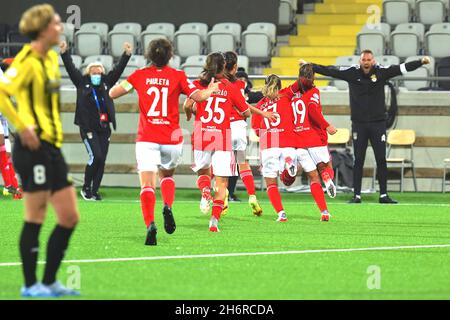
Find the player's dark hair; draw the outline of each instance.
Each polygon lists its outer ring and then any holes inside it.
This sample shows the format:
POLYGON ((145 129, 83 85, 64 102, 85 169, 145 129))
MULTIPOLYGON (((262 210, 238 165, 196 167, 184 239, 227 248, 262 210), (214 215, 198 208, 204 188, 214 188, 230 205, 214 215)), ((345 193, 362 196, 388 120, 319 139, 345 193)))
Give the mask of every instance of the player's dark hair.
POLYGON ((273 74, 270 74, 265 80, 265 85, 262 90, 262 92, 263 96, 268 98, 271 100, 273 100, 279 97, 279 91, 281 90, 281 86, 282 86, 281 80, 277 75, 273 74))
POLYGON ((301 92, 303 93, 308 91, 314 87, 314 76, 315 76, 312 64, 306 63, 308 64, 303 64, 299 69, 299 83, 301 92))
POLYGON ((145 56, 147 60, 157 67, 162 68, 168 64, 173 55, 173 48, 171 42, 164 38, 159 38, 153 40, 150 42, 145 56))
POLYGON ((236 75, 232 74, 231 72, 237 64, 238 58, 237 54, 233 51, 229 51, 224 54, 225 56, 225 63, 226 63, 225 67, 225 71, 224 75, 229 81, 233 83, 237 81, 237 79, 236 75))
POLYGON ((200 83, 204 86, 208 86, 211 81, 211 79, 219 75, 223 74, 225 66, 225 59, 224 54, 219 52, 215 52, 208 55, 206 59, 206 62, 200 75, 200 83))

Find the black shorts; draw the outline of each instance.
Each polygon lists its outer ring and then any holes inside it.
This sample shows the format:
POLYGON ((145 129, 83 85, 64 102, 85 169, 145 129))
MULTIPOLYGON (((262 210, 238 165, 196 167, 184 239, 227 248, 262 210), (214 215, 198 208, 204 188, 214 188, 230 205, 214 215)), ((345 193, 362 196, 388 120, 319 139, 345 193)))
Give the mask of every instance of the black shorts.
POLYGON ((41 140, 41 147, 36 151, 32 151, 22 145, 20 139, 16 139, 14 144, 13 153, 13 163, 20 177, 24 192, 49 191, 53 193, 72 185, 72 181, 69 176, 68 167, 60 149, 47 142, 41 140))

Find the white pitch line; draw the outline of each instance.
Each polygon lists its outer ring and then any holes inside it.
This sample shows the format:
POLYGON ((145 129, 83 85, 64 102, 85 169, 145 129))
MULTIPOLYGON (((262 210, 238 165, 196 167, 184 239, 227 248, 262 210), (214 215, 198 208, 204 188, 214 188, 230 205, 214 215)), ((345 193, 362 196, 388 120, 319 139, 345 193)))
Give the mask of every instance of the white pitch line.
MULTIPOLYGON (((197 259, 210 258, 233 257, 260 256, 281 255, 294 255, 314 253, 339 253, 369 251, 387 251, 407 249, 422 249, 445 248, 450 248, 450 244, 442 244, 440 245, 424 245, 402 246, 383 247, 355 248, 327 249, 320 249, 289 251, 268 252, 238 253, 210 254, 189 255, 171 256, 136 257, 124 258, 89 259, 85 260, 66 260, 62 263, 70 263, 74 264, 89 263, 121 262, 144 261, 173 260, 178 259, 197 259)), ((0 263, 0 267, 22 266, 21 262, 13 262, 11 263, 0 263)), ((39 261, 38 264, 45 264, 45 261, 39 261)))
MULTIPOLYGON (((441 203, 443 204, 435 203, 399 203, 394 205, 390 207, 407 206, 421 206, 442 207, 450 207, 450 203, 441 203)), ((136 204, 140 203, 140 200, 104 200, 101 202, 106 203, 136 203, 136 204)), ((177 200, 176 203, 198 203, 201 201, 193 200, 177 200)), ((329 205, 332 206, 339 205, 348 206, 352 206, 344 202, 340 203, 336 203, 330 202, 329 205)), ((361 205, 380 206, 387 206, 377 203, 364 203, 361 205)), ((270 204, 270 202, 268 201, 259 201, 260 204, 270 204)), ((316 205, 313 203, 308 203, 310 202, 306 203, 301 203, 303 204, 312 205, 316 205)), ((290 204, 290 200, 285 203, 290 204)))

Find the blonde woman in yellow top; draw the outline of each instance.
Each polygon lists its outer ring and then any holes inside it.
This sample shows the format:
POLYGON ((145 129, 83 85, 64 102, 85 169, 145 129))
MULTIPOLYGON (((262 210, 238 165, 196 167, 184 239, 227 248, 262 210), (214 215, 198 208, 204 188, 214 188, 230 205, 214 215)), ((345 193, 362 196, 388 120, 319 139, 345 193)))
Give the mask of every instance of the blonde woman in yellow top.
POLYGON ((31 43, 25 45, 16 57, 0 83, 0 111, 13 125, 19 134, 13 148, 13 161, 23 185, 25 205, 25 220, 20 239, 20 248, 25 284, 21 291, 23 297, 39 297, 73 295, 78 295, 79 293, 65 287, 55 279, 71 236, 79 219, 75 192, 68 174, 68 168, 61 151, 63 136, 59 107, 59 70, 57 53, 50 48, 58 44, 63 27, 59 16, 49 4, 32 6, 22 16, 19 26, 20 32, 31 39, 31 43), (57 224, 48 241, 45 270, 42 283, 37 281, 36 270, 39 248, 39 233, 46 216, 48 203, 52 205, 57 217, 57 224), (11 102, 10 97, 15 97, 17 108, 11 102))

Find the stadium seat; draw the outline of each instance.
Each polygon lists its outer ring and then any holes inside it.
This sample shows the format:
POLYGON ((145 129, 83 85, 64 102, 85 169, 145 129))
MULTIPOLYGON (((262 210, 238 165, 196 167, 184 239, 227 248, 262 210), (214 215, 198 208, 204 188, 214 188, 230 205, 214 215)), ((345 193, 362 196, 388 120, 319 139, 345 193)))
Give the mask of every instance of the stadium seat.
POLYGON ((446 10, 444 2, 440 0, 419 0, 416 5, 416 13, 418 22, 420 22, 427 25, 444 22, 446 14, 446 10))
POLYGON ((83 68, 87 66, 89 64, 94 62, 98 62, 102 63, 104 67, 106 72, 108 72, 112 70, 113 66, 113 57, 109 55, 96 55, 94 56, 90 56, 86 58, 85 58, 84 62, 82 66, 83 68))
POLYGON ((384 66, 396 65, 400 63, 400 59, 396 56, 390 55, 383 55, 385 56, 381 56, 375 57, 376 62, 381 65, 384 66))
POLYGON ((152 23, 147 26, 145 31, 151 33, 162 35, 163 35, 171 41, 173 41, 174 36, 175 32, 175 26, 171 23, 152 23))
POLYGON ((402 58, 419 54, 422 46, 425 30, 425 26, 420 23, 406 23, 404 24, 399 24, 391 35, 391 40, 392 54, 402 58))
MULTIPOLYGON (((442 58, 439 62, 437 66, 437 75, 440 76, 450 77, 450 57, 445 57, 447 58, 442 58)), ((450 81, 446 80, 448 81, 438 81, 438 87, 441 89, 445 90, 450 91, 450 81)))
POLYGON ((207 44, 208 52, 214 52, 219 51, 223 52, 230 51, 236 51, 240 43, 241 31, 241 26, 237 23, 220 23, 213 26, 212 30, 208 33, 207 38, 207 44))
POLYGON ((174 41, 176 52, 181 58, 186 58, 190 56, 199 55, 203 53, 204 44, 206 40, 208 29, 207 25, 203 23, 185 23, 180 26, 179 30, 175 33, 174 37, 174 41))
POLYGON ((391 25, 396 25, 409 22, 412 15, 412 7, 409 1, 401 0, 388 0, 383 2, 383 6, 384 18, 386 22, 391 25))
POLYGON ((248 26, 246 31, 242 35, 242 42, 244 50, 245 55, 248 56, 251 61, 260 62, 266 62, 270 61, 272 54, 273 49, 276 43, 276 25, 269 23, 253 23, 248 26))
POLYGON ((374 55, 384 55, 386 51, 386 41, 383 32, 376 30, 370 31, 369 30, 358 33, 357 37, 358 51, 359 53, 366 49, 370 49, 374 55))
POLYGON ((441 58, 445 57, 450 56, 450 23, 440 23, 438 24, 433 24, 430 28, 429 32, 425 36, 426 52, 427 50, 428 54, 436 58, 441 58))
MULTIPOLYGON (((360 56, 342 56, 337 58, 336 61, 336 66, 345 67, 349 67, 353 65, 359 65, 360 56)), ((346 81, 340 80, 333 80, 333 86, 337 88, 339 90, 347 90, 348 88, 348 84, 346 81)))
POLYGON ((171 68, 179 69, 181 65, 181 58, 179 56, 175 55, 174 55, 169 62, 169 66, 173 67, 171 68))
POLYGON ((75 33, 75 37, 74 41, 77 55, 84 57, 95 55, 102 55, 104 46, 107 40, 108 30, 108 25, 104 23, 86 23, 81 26, 79 31, 75 33))
POLYGON ((238 67, 242 67, 243 68, 248 72, 249 68, 249 58, 246 56, 242 55, 238 55, 238 67))
MULTIPOLYGON (((337 128, 337 130, 336 134, 332 135, 328 135, 328 145, 330 149, 339 149, 344 150, 349 147, 348 146, 350 141, 351 134, 350 136, 350 130, 346 128, 337 128)), ((335 172, 335 184, 338 188, 339 186, 339 169, 340 168, 336 167, 335 172)))
POLYGON ((140 36, 141 52, 145 53, 147 49, 150 42, 155 39, 162 38, 169 39, 167 40, 173 41, 175 30, 175 26, 170 23, 154 23, 148 25, 145 31, 142 32, 140 36))
MULTIPOLYGON (((62 78, 68 78, 69 76, 67 72, 61 57, 59 54, 58 58, 60 73, 62 78)), ((81 57, 76 55, 72 55, 72 60, 75 66, 79 71, 82 65, 82 59, 81 57)))
MULTIPOLYGON (((435 62, 434 58, 430 56, 430 64, 424 65, 413 71, 407 73, 403 75, 405 78, 412 77, 427 77, 434 76, 435 62)), ((403 86, 410 90, 418 90, 422 88, 428 88, 432 86, 430 81, 412 81, 403 80, 403 86)), ((406 59, 405 62, 408 62, 424 58, 422 56, 411 56, 406 59)))
MULTIPOLYGON (((403 192, 404 180, 404 173, 405 169, 409 167, 411 169, 413 176, 414 188, 417 193, 417 185, 414 162, 413 153, 414 144, 416 139, 416 134, 414 130, 392 130, 388 133, 387 142, 388 147, 386 163, 388 164, 400 166, 401 171, 400 182, 400 192, 403 192), (401 148, 410 150, 410 157, 402 157, 396 158, 390 157, 391 153, 394 148, 401 148)), ((374 183, 376 172, 374 169, 373 183, 374 183)))
POLYGON ((112 31, 108 35, 108 43, 109 53, 115 58, 119 58, 123 53, 123 43, 127 42, 133 45, 133 52, 136 52, 138 44, 138 39, 141 33, 142 29, 140 24, 134 23, 120 23, 115 25, 112 31))
POLYGON ((202 71, 206 61, 206 56, 204 55, 199 55, 197 56, 191 56, 187 58, 185 62, 181 67, 185 72, 188 76, 193 76, 197 77, 202 71))
POLYGON ((278 25, 281 29, 289 31, 289 30, 292 26, 294 23, 295 19, 295 15, 296 13, 293 6, 293 2, 297 2, 296 1, 288 0, 281 0, 279 6, 278 21, 278 25))
POLYGON ((65 39, 64 39, 69 45, 73 44, 74 40, 75 27, 73 24, 69 23, 63 23, 63 34, 65 39))

